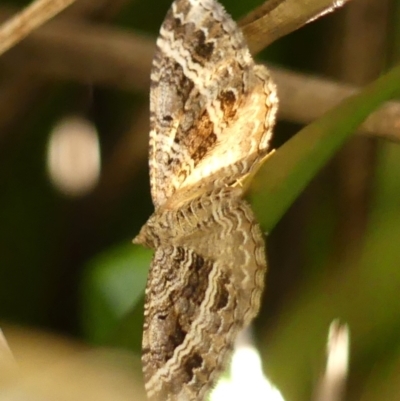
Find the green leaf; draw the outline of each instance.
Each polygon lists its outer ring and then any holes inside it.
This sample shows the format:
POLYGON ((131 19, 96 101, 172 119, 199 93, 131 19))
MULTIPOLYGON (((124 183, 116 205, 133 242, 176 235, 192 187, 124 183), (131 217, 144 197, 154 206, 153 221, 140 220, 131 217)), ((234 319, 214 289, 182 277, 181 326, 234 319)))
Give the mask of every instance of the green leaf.
POLYGON ((253 194, 251 203, 260 223, 269 233, 272 229, 310 181, 352 134, 357 127, 376 109, 384 102, 389 100, 400 94, 400 67, 399 65, 383 76, 367 86, 363 90, 347 99, 316 121, 306 127, 269 157, 256 176, 254 186, 256 190, 253 194))
MULTIPOLYGON (((150 264, 151 255, 150 251, 133 245, 129 242, 103 253, 90 262, 87 267, 82 286, 82 324, 87 339, 94 343, 103 344, 108 341, 110 336, 124 316, 141 303, 147 278, 148 269, 150 264)), ((137 331, 141 333, 143 323, 139 320, 136 324, 137 331)))

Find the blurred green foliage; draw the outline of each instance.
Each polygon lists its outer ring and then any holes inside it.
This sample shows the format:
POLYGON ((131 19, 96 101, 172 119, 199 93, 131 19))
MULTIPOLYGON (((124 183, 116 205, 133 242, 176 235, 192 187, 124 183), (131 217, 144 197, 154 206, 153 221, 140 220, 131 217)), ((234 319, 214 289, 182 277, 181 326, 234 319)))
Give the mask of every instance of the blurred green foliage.
POLYGON ((128 243, 97 256, 85 269, 86 276, 82 282, 82 325, 86 338, 96 344, 104 344, 111 336, 110 331, 115 329, 118 324, 140 301, 143 295, 149 266, 151 258, 151 252, 128 243))

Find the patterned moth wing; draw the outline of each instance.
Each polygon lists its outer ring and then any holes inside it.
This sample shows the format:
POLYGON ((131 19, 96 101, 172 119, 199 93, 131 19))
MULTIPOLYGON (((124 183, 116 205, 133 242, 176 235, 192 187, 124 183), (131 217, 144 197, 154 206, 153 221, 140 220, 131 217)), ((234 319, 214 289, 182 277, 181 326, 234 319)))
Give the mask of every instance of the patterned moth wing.
POLYGON ((150 271, 146 293, 143 341, 143 360, 146 388, 149 399, 153 401, 200 401, 204 399, 230 355, 238 331, 254 317, 258 310, 266 266, 263 236, 247 203, 240 198, 241 192, 239 188, 224 187, 202 195, 184 204, 178 211, 160 210, 153 215, 142 229, 136 240, 156 249, 150 271))
POLYGON ((150 175, 152 198, 156 208, 170 201, 170 208, 175 208, 189 196, 187 191, 181 191, 181 195, 171 199, 178 189, 198 190, 205 185, 216 180, 218 187, 223 184, 230 185, 251 171, 252 167, 266 154, 277 107, 276 89, 265 67, 254 64, 240 29, 215 0, 174 0, 161 28, 151 74, 150 112, 150 175))
POLYGON ((263 237, 248 204, 241 199, 242 189, 238 184, 266 154, 277 110, 276 90, 265 67, 254 64, 239 28, 215 0, 174 0, 161 29, 152 69, 150 101, 151 109, 150 154, 149 158, 151 189, 155 211, 133 242, 155 249, 146 289, 145 318, 143 337, 143 367, 147 393, 151 401, 202 401, 225 365, 239 330, 251 321, 258 310, 266 266, 263 237))

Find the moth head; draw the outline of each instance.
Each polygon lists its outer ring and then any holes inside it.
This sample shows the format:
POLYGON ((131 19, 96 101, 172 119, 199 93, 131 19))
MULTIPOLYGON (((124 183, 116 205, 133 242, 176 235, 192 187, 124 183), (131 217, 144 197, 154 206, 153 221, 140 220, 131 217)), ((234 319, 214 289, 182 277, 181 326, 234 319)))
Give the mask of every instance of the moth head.
POLYGON ((150 217, 146 224, 142 227, 138 235, 134 238, 132 242, 135 244, 139 244, 144 246, 148 248, 156 249, 159 245, 160 239, 159 241, 159 237, 156 233, 153 216, 151 217, 150 217))

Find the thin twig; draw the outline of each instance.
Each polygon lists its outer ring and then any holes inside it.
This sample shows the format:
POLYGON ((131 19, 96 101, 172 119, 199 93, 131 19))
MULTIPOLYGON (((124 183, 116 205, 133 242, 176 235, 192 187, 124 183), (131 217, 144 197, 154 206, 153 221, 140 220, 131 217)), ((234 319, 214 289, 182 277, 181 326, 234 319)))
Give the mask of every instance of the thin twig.
POLYGON ((12 18, 0 26, 0 55, 5 52, 27 36, 33 31, 71 4, 76 0, 37 0, 18 13, 12 18))
POLYGON ((333 11, 337 8, 342 6, 350 0, 311 0, 298 2, 298 0, 268 0, 239 21, 239 24, 245 36, 250 49, 254 55, 276 40, 296 30, 309 22, 317 19, 323 15, 333 11))

